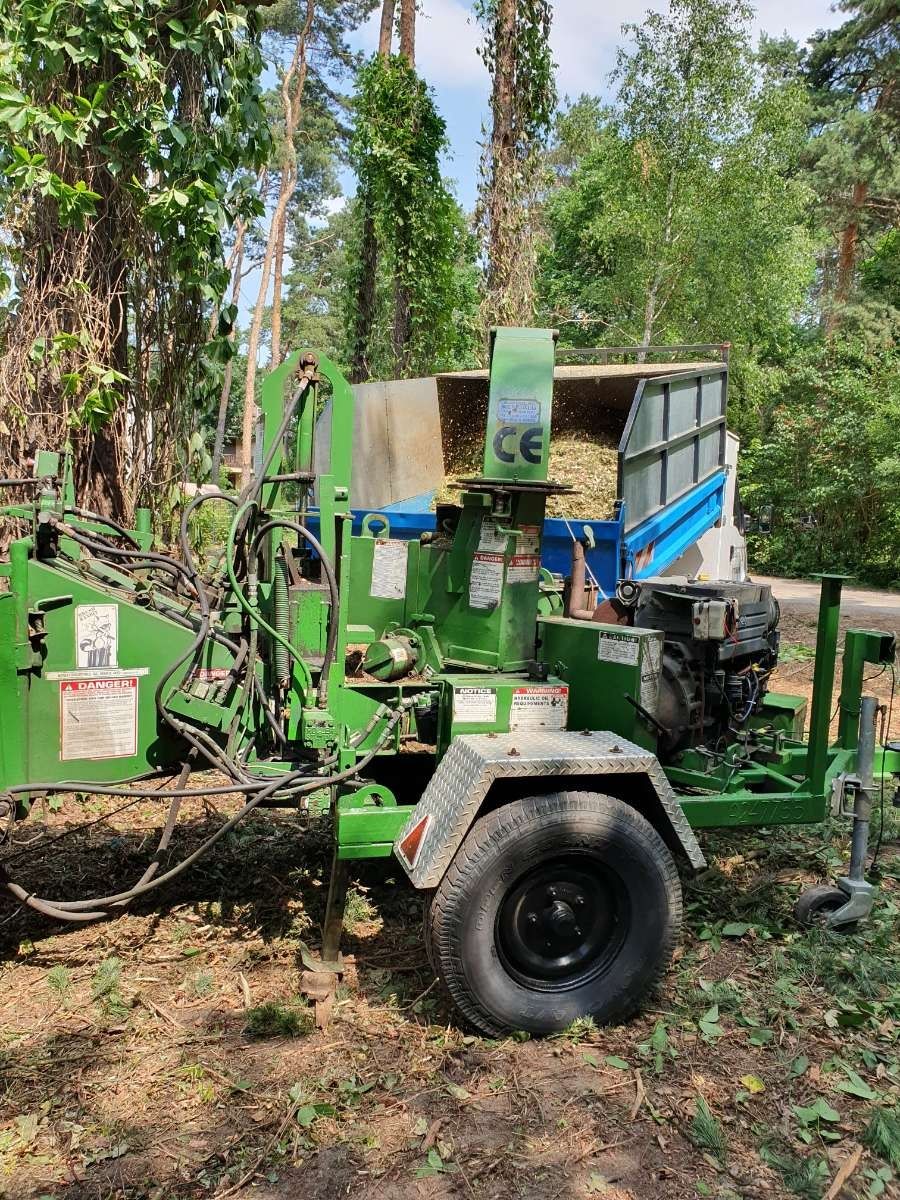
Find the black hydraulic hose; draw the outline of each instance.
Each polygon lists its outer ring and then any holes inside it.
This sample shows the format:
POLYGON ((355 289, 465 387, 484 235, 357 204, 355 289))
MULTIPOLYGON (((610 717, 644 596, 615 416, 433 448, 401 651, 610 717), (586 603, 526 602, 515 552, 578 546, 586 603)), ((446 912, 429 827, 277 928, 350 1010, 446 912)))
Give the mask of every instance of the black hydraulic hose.
POLYGON ((237 499, 238 507, 257 498, 265 481, 265 477, 280 446, 282 444, 300 399, 312 381, 310 376, 306 375, 301 380, 284 409, 282 421, 272 442, 269 451, 258 472, 242 490, 237 499))
POLYGON ((31 477, 19 478, 0 478, 0 487, 9 488, 24 486, 38 486, 44 483, 42 479, 31 477))
POLYGON ((113 546, 104 541, 98 541, 85 535, 52 515, 50 520, 54 527, 60 530, 68 537, 96 553, 127 560, 140 559, 141 565, 152 566, 160 566, 178 575, 183 575, 198 594, 198 589, 184 566, 171 556, 139 549, 125 549, 113 546))
POLYGON ((188 537, 188 521, 192 512, 208 500, 223 500, 233 505, 238 506, 237 498, 219 490, 214 492, 201 493, 192 498, 182 510, 179 527, 179 541, 184 562, 193 578, 198 578, 198 573, 193 557, 188 537))
POLYGON ((15 898, 45 915, 61 920, 80 921, 99 919, 108 915, 103 909, 126 902, 161 886, 183 873, 246 816, 265 800, 283 790, 286 785, 300 782, 300 786, 291 790, 296 794, 313 791, 325 785, 333 786, 359 774, 375 756, 405 712, 411 701, 404 701, 392 714, 376 745, 353 766, 331 776, 310 779, 305 771, 292 772, 261 788, 241 809, 185 859, 166 872, 120 893, 83 901, 59 902, 44 900, 29 893, 9 879, 0 864, 0 881, 15 898))
POLYGON ((70 513, 80 518, 104 524, 111 529, 119 536, 130 542, 136 549, 140 550, 140 543, 134 538, 133 534, 122 525, 111 518, 76 506, 64 508, 64 513, 70 513))
POLYGON ((320 542, 303 524, 283 518, 277 518, 266 522, 256 533, 250 549, 250 560, 253 560, 258 551, 258 543, 265 534, 275 528, 285 528, 294 531, 307 541, 319 558, 329 591, 331 608, 326 643, 317 691, 317 702, 320 708, 326 707, 328 691, 328 676, 335 657, 337 639, 339 612, 339 590, 334 570, 320 542))

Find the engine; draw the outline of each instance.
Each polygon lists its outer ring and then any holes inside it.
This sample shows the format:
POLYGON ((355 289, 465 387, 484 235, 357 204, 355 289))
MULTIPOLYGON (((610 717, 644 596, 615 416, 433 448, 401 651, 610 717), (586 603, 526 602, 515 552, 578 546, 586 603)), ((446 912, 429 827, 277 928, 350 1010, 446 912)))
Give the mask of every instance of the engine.
POLYGON ((665 760, 692 744, 714 747, 722 737, 734 737, 759 709, 767 691, 768 679, 777 662, 779 609, 769 586, 746 582, 715 581, 697 582, 671 578, 653 578, 631 586, 631 593, 621 598, 633 605, 633 625, 662 631, 665 637, 657 719, 661 727, 659 752, 665 760))

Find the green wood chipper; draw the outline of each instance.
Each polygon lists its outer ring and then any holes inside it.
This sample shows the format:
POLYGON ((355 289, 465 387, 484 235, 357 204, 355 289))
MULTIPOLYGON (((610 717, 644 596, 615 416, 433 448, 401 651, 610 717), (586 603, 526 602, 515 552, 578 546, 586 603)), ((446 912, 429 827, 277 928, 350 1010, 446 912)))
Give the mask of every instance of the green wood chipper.
MULTIPOLYGON (((156 549, 144 512, 130 530, 77 506, 67 454, 39 451, 31 478, 11 480, 25 498, 0 510, 16 533, 0 566, 0 814, 8 841, 37 795, 72 792, 169 802, 158 851, 138 882, 112 895, 74 899, 36 896, 0 864, 0 884, 21 902, 59 921, 95 921, 173 879, 260 805, 282 805, 329 823, 335 846, 318 975, 340 972, 339 939, 349 862, 394 855, 414 887, 426 892, 424 939, 429 959, 463 1017, 488 1035, 511 1029, 548 1033, 581 1016, 618 1021, 634 1011, 665 970, 679 935, 682 905, 679 872, 705 866, 696 828, 818 822, 835 812, 854 819, 848 876, 801 896, 798 915, 841 928, 865 917, 873 900, 864 872, 872 796, 900 771, 900 745, 876 744, 876 701, 862 695, 865 664, 894 661, 894 637, 859 629, 845 635, 837 740, 829 738, 841 581, 823 576, 812 704, 767 688, 778 654, 778 607, 767 587, 748 582, 626 578, 601 605, 585 582, 582 545, 573 540, 572 572, 566 581, 540 567, 546 498, 561 489, 546 477, 553 402, 554 336, 550 330, 499 329, 492 335, 488 413, 482 475, 459 480, 458 503, 439 505, 435 529, 412 542, 391 538, 388 518, 372 515, 355 535, 349 511, 353 392, 325 357, 294 352, 263 383, 255 474, 239 493, 203 491, 183 506, 178 551, 156 549), (169 841, 183 797, 228 793, 241 797, 239 807, 205 844, 173 864, 169 841), (190 535, 205 504, 226 506, 230 522, 221 552, 201 562, 190 535), (329 392, 331 419, 327 470, 313 471, 316 418, 329 392)), ((703 456, 707 389, 723 386, 719 372, 679 390, 657 389, 645 437, 646 487, 663 486, 674 455, 703 456), (658 450, 676 417, 682 433, 658 450)))

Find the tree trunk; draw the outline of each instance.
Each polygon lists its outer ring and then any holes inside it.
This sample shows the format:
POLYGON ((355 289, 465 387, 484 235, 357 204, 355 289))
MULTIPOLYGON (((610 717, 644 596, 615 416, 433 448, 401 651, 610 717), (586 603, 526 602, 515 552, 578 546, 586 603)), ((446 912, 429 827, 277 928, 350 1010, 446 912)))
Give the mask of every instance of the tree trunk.
MULTIPOLYGON (((232 385, 234 360, 232 356, 226 364, 219 402, 212 456, 211 482, 218 487, 221 468, 228 407, 232 385)), ((235 244, 232 260, 233 279, 230 304, 236 307, 239 302, 242 284, 242 274, 246 225, 245 221, 238 221, 235 244)), ((235 339, 234 325, 229 334, 228 340, 233 346, 235 339)))
POLYGON ((399 47, 400 55, 406 59, 410 66, 415 66, 415 32, 416 0, 400 0, 400 8, 399 47))
MULTIPOLYGON (((671 246, 673 230, 676 177, 676 169, 673 164, 670 169, 667 192, 663 234, 659 254, 646 298, 641 346, 647 347, 652 344, 654 325, 657 315, 657 301, 659 292, 665 273, 665 251, 671 246)), ((643 352, 637 356, 637 362, 643 362, 647 358, 643 352)))
POLYGON ((845 227, 841 232, 833 298, 834 302, 828 313, 826 320, 826 331, 829 336, 835 332, 840 322, 840 316, 837 306, 846 303, 852 293, 857 265, 859 233, 859 215, 867 200, 869 187, 868 182, 860 181, 853 185, 850 217, 845 227))
POLYGON ((296 186, 296 165, 294 147, 294 139, 300 116, 302 99, 307 73, 307 46, 314 15, 314 0, 307 0, 305 23, 297 38, 293 57, 282 81, 281 93, 285 120, 284 136, 289 162, 282 170, 278 198, 271 222, 262 266, 261 279, 248 339, 248 353, 242 429, 241 454, 242 485, 246 487, 252 476, 252 445, 256 414, 255 394, 259 347, 265 304, 275 256, 280 241, 284 236, 287 208, 296 186))
POLYGON ((378 54, 385 59, 391 54, 391 47, 395 6, 395 0, 383 0, 381 16, 378 54))
POLYGON ((277 367, 281 361, 282 300, 283 270, 286 229, 287 223, 286 213, 276 234, 276 241, 273 274, 273 294, 271 316, 271 367, 277 367))
MULTIPOLYGON (((369 375, 369 350, 375 315, 375 303, 378 250, 373 208, 369 191, 363 186, 360 190, 360 202, 362 210, 362 232, 360 250, 360 268, 356 291, 356 315, 350 365, 350 381, 354 383, 365 381, 369 375)), ((395 6, 395 0, 383 0, 381 15, 378 55, 385 61, 389 58, 391 51, 395 6)))
POLYGON ((495 18, 495 57, 491 99, 492 119, 489 190, 487 201, 488 260, 487 283, 488 315, 490 324, 518 319, 519 304, 512 296, 512 283, 521 250, 516 233, 519 225, 514 133, 517 0, 498 0, 495 18))

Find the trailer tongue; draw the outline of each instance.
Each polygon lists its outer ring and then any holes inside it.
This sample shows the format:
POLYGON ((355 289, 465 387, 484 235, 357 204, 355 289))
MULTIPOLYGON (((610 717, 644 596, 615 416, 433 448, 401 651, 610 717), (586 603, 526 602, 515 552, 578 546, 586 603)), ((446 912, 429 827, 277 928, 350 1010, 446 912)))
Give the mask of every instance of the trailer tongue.
MULTIPOLYGON (((19 501, 0 510, 21 528, 0 574, 0 804, 11 829, 37 794, 75 792, 158 798, 156 780, 174 780, 158 851, 134 885, 94 898, 37 897, 0 867, 1 884, 20 901, 57 920, 97 920, 172 879, 254 808, 279 803, 331 823, 334 857, 318 984, 340 972, 339 935, 349 862, 395 855, 414 886, 427 891, 425 948, 461 1013, 488 1034, 512 1028, 548 1033, 583 1015, 619 1020, 635 1010, 668 964, 682 920, 678 860, 688 869, 704 865, 695 828, 819 821, 833 811, 854 812, 854 846, 848 878, 806 900, 802 916, 838 925, 863 918, 872 898, 864 873, 868 810, 877 781, 900 770, 899 750, 876 746, 874 705, 861 695, 865 664, 894 662, 894 638, 862 630, 846 634, 838 741, 828 744, 841 580, 824 578, 814 692, 806 742, 804 702, 767 690, 778 647, 777 611, 766 589, 750 584, 633 579, 620 592, 616 623, 596 619, 595 595, 574 580, 565 596, 541 568, 546 499, 564 489, 546 477, 554 398, 554 337, 549 330, 499 330, 493 342, 482 470, 459 482, 459 501, 443 510, 438 527, 412 540, 391 537, 383 519, 351 516, 353 395, 338 370, 324 357, 294 353, 263 383, 259 471, 240 495, 201 494, 184 507, 178 554, 156 550, 144 519, 130 532, 77 506, 65 455, 42 452, 19 501), (197 852, 171 867, 166 860, 181 797, 233 792, 241 806, 197 852), (193 515, 204 504, 229 505, 230 525, 222 557, 202 563, 190 536, 193 515), (324 391, 331 391, 329 453, 316 455, 316 418, 324 391), (225 778, 208 785, 190 775, 206 768, 225 778)), ((714 451, 724 437, 721 376, 690 381, 663 378, 643 389, 643 406, 624 436, 625 510, 638 530, 653 518, 651 493, 665 500, 718 464, 714 451), (694 423, 670 437, 689 409, 694 423), (684 383, 694 406, 676 398, 684 383)))

